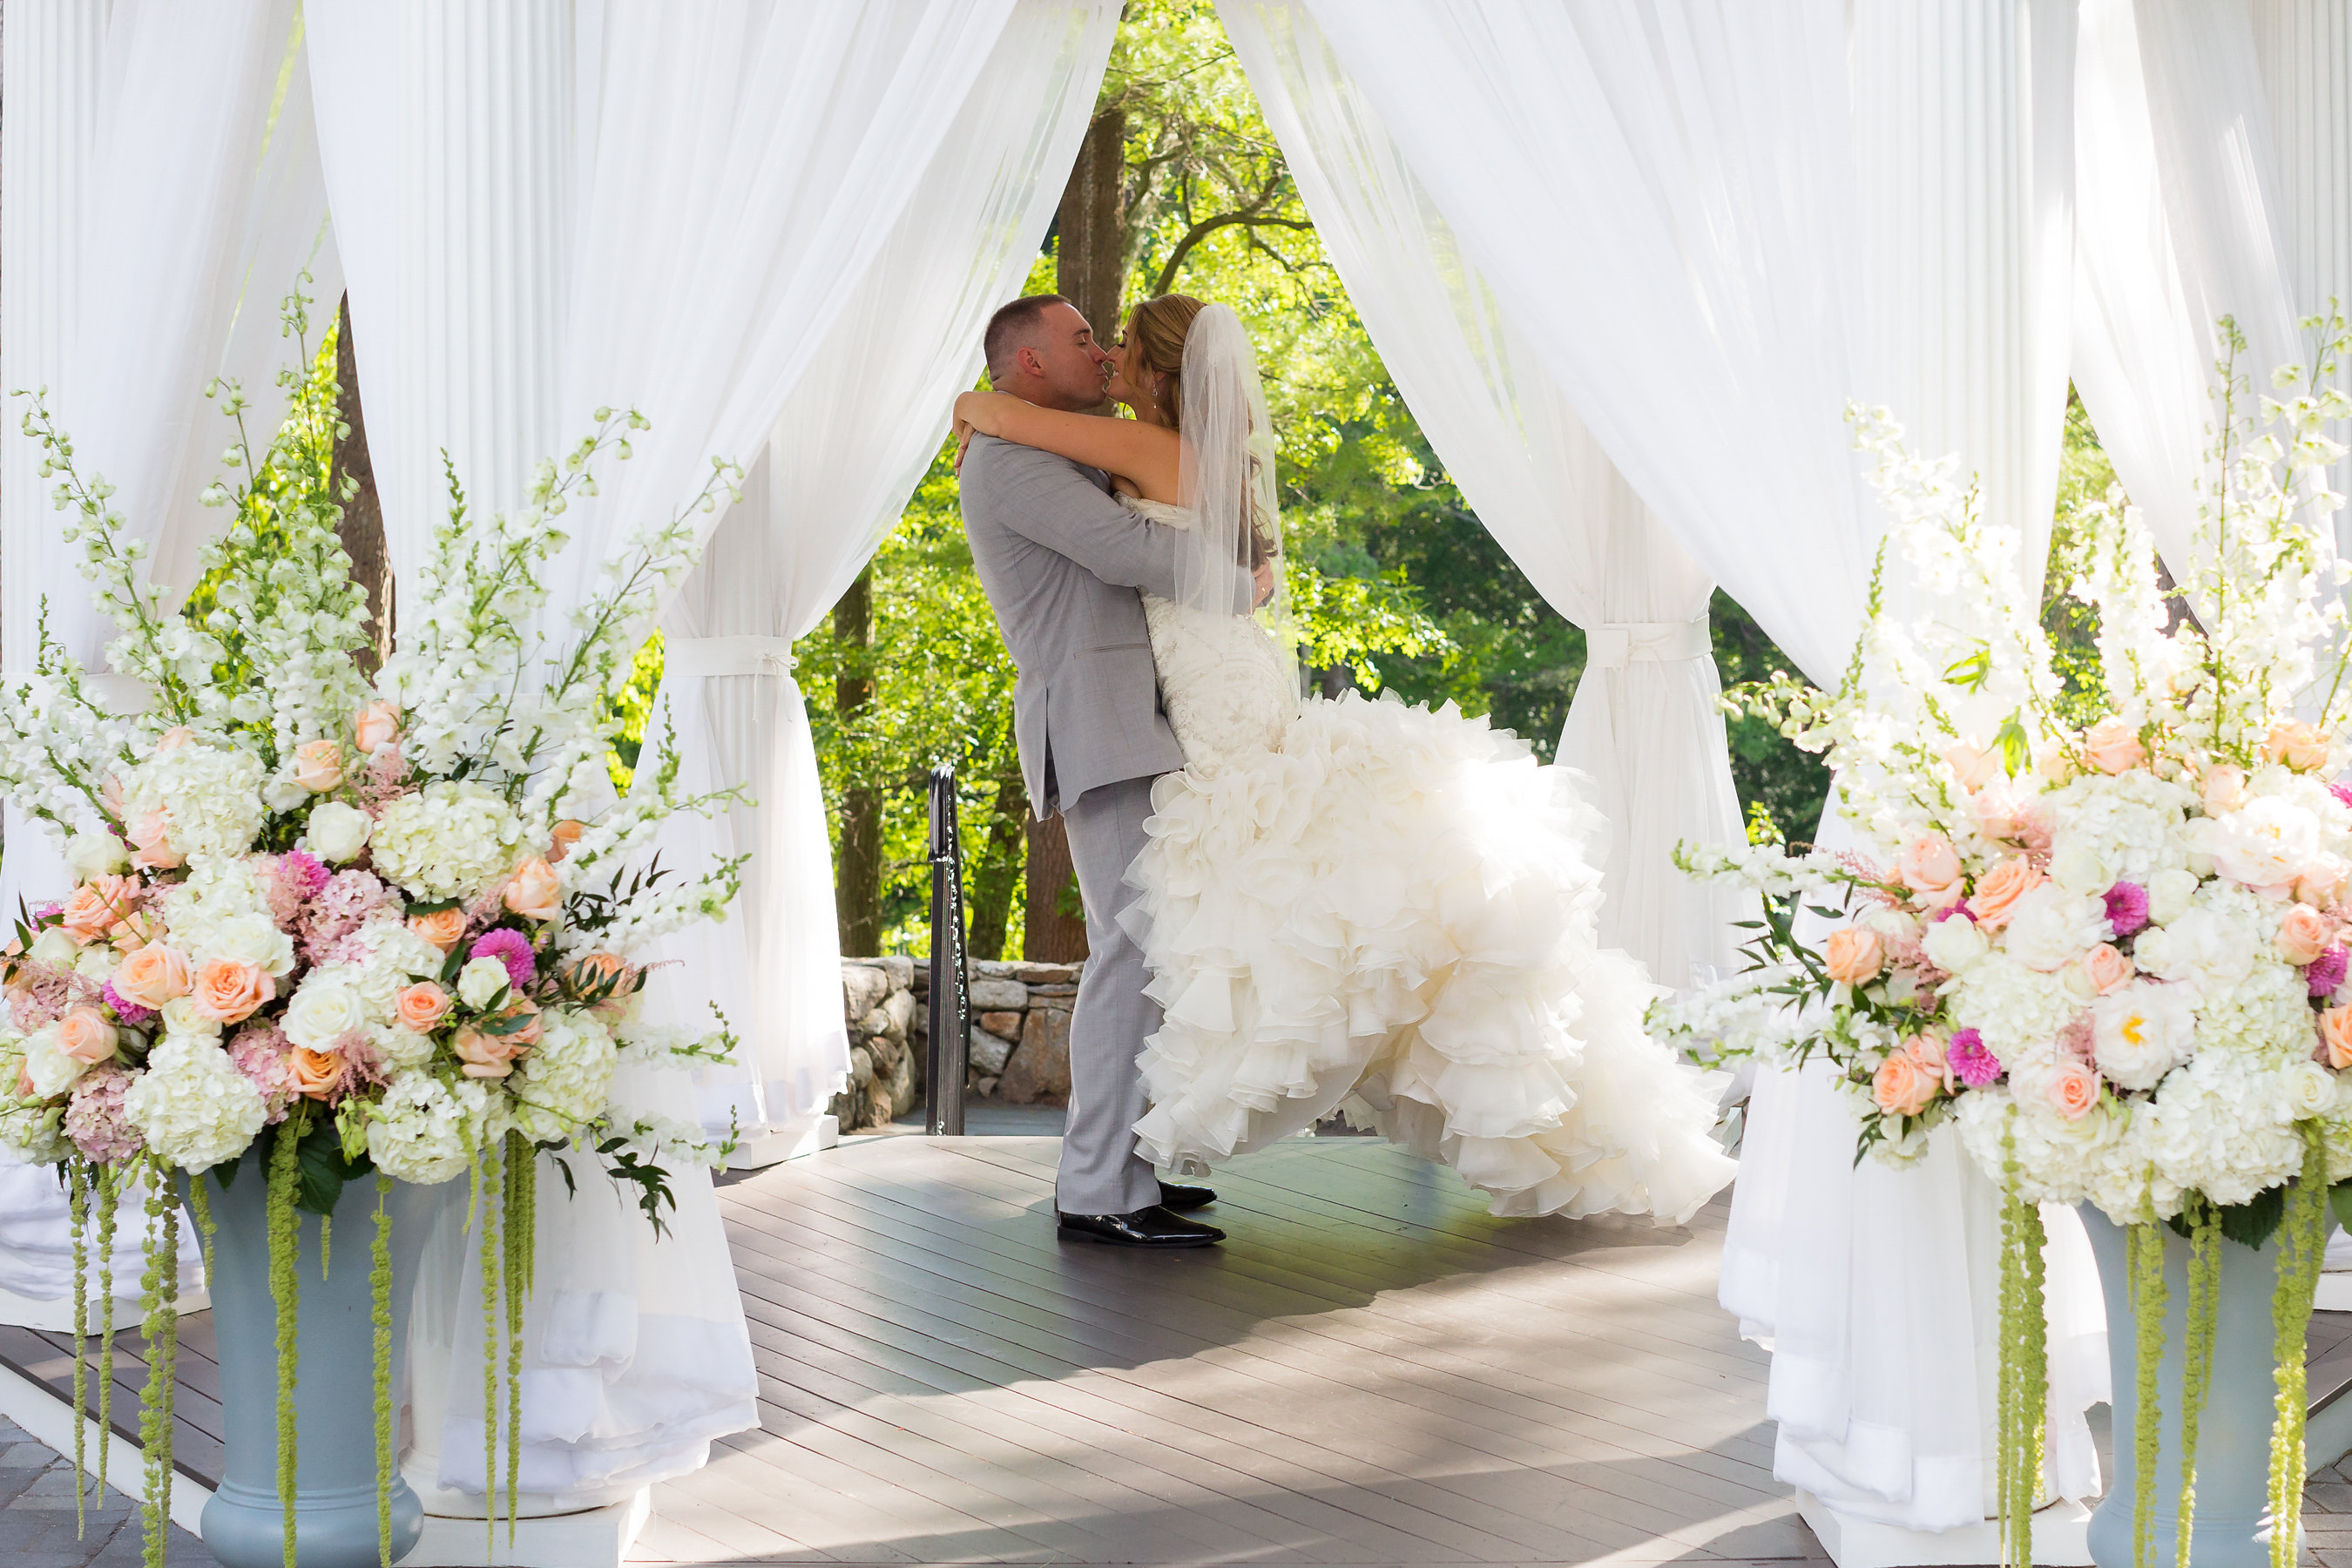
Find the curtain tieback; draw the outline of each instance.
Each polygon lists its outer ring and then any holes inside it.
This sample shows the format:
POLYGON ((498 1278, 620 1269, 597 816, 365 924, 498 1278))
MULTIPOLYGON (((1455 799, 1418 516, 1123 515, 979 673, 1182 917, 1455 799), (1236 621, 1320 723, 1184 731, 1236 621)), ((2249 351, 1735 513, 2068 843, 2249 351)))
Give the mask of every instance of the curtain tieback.
POLYGON ((1708 620, 1704 617, 1691 621, 1654 623, 1602 623, 1587 628, 1589 668, 1622 670, 1633 661, 1669 662, 1711 657, 1712 648, 1708 620))
POLYGON ((789 676, 795 666, 789 639, 770 636, 741 635, 704 637, 672 637, 665 640, 665 674, 680 678, 709 678, 728 676, 789 676))

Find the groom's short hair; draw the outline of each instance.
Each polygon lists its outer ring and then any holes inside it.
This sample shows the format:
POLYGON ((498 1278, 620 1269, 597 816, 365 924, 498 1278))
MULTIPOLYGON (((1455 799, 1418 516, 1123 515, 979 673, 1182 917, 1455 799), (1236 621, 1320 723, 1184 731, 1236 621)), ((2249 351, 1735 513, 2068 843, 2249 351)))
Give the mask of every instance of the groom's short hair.
POLYGON ((1033 346, 1024 341, 1045 310, 1055 304, 1071 305, 1072 301, 1058 293, 1026 296, 1000 307, 990 319, 983 335, 984 360, 992 383, 1002 383, 1010 368, 1012 353, 1022 346, 1033 346))

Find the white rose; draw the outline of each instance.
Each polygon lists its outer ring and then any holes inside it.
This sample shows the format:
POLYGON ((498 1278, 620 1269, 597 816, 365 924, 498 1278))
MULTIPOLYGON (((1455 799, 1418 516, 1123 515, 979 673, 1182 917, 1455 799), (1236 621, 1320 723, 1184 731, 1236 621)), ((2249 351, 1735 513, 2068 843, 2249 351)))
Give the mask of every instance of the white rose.
POLYGON ((169 999, 161 1010, 162 1025, 166 1037, 195 1036, 219 1037, 225 1026, 219 1021, 197 1013, 193 996, 184 995, 169 999))
POLYGON ((459 998, 469 1006, 478 1009, 486 1007, 509 982, 509 971, 502 961, 494 957, 480 957, 469 961, 459 973, 457 988, 459 998))
POLYGON ((2082 896, 2102 893, 2114 880, 2107 866, 2097 852, 2085 844, 2076 842, 2062 847, 2053 856, 2050 868, 2051 879, 2066 893, 2082 896))
POLYGON ((365 813, 342 802, 326 801, 313 807, 307 821, 306 837, 310 847, 321 859, 337 864, 348 863, 365 845, 374 824, 365 813))
POLYGON ((37 1097, 45 1099, 65 1091, 87 1070, 88 1065, 58 1048, 55 1026, 38 1031, 26 1040, 24 1066, 37 1097))
POLYGON ((2050 973, 2072 964, 2111 934, 2101 900, 2070 893, 2047 881, 2016 901, 2003 937, 2004 948, 2014 960, 2038 971, 2050 973))
POLYGON ((51 927, 36 939, 29 954, 34 961, 58 968, 72 969, 77 963, 82 949, 62 927, 51 927))
POLYGON ((2176 868, 2168 868, 2152 873, 2146 885, 2149 906, 2148 915, 2151 924, 2159 926, 2168 925, 2188 912, 2200 879, 2191 871, 2176 868))
POLYGON ((220 921, 205 945, 205 958, 251 964, 274 976, 283 976, 293 968, 294 955, 291 938, 278 928, 267 913, 246 913, 220 921))
POLYGON ((2336 1077, 2315 1060, 2305 1059, 2291 1064, 2281 1071, 2281 1092, 2292 1120, 2302 1121, 2333 1114, 2336 1098, 2336 1077))
POLYGON ((265 805, 273 812, 283 814, 291 811, 311 797, 311 793, 288 776, 270 779, 261 789, 261 797, 265 805))
POLYGON ((110 832, 86 831, 74 836, 67 847, 67 860, 78 881, 88 881, 100 875, 121 873, 129 863, 123 844, 110 832))
POLYGON ((315 1051, 328 1051, 342 1035, 365 1027, 369 1021, 366 1005, 355 990, 341 983, 312 981, 301 986, 286 1010, 281 1026, 291 1044, 315 1051))
POLYGON ((2194 1051, 2195 1017, 2190 996, 2179 986, 2137 982, 2091 1004, 2096 1064, 2107 1079, 2126 1089, 2150 1089, 2194 1051))
POLYGON ((1954 915, 1927 925, 1922 945, 1927 956, 1936 967, 1956 975, 1983 958, 1990 943, 1973 921, 1963 915, 1954 915))

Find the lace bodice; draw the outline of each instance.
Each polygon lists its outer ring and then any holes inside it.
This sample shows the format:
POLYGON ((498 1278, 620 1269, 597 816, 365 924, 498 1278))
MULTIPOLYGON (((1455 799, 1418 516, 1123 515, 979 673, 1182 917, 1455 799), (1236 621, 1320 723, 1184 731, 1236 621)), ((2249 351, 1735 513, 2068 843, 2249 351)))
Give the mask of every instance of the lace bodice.
MULTIPOLYGON (((1191 771, 1215 773, 1240 755, 1277 749, 1298 703, 1286 663, 1267 634, 1250 616, 1208 613, 1146 593, 1142 597, 1164 708, 1191 771)), ((1189 527, 1192 514, 1171 504, 1121 496, 1121 501, 1139 515, 1163 527, 1189 527)))

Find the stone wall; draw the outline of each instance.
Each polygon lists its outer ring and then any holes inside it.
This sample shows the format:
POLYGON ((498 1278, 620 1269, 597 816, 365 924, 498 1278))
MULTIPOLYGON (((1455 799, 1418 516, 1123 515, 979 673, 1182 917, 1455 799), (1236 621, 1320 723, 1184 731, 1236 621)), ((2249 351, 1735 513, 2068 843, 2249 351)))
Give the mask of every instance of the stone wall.
MULTIPOLYGON (((1081 966, 975 960, 969 970, 972 1026, 966 1102, 1065 1103, 1069 1092, 1068 1034, 1081 966)), ((843 960, 844 1012, 851 1043, 852 1083, 831 1108, 844 1133, 877 1127, 914 1111, 921 1102, 928 1050, 929 964, 922 959, 888 955, 843 960)))

